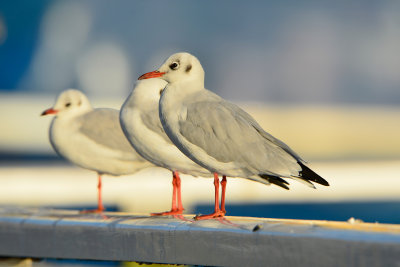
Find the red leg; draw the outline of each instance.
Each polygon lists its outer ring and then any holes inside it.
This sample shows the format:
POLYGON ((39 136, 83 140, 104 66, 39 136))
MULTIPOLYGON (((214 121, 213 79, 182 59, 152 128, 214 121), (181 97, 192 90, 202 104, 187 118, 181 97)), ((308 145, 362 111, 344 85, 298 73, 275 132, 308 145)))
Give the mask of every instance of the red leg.
POLYGON ((102 213, 105 209, 102 203, 102 179, 101 174, 98 174, 98 187, 97 185, 98 193, 98 208, 95 210, 90 210, 82 211, 79 213, 102 213))
POLYGON ((220 211, 219 204, 219 181, 218 174, 216 173, 214 173, 214 179, 215 195, 215 206, 214 208, 215 212, 213 213, 216 213, 220 211))
POLYGON ((219 181, 218 174, 216 173, 214 173, 214 178, 215 196, 215 204, 214 213, 213 213, 206 215, 197 216, 196 215, 195 220, 202 220, 214 218, 219 217, 223 217, 225 213, 226 212, 221 211, 219 207, 219 181))
POLYGON ((173 179, 172 183, 173 187, 172 206, 171 211, 165 212, 155 213, 151 213, 151 217, 152 216, 173 215, 182 214, 183 210, 182 204, 181 201, 181 183, 180 179, 179 174, 176 170, 172 173, 173 175, 173 179), (177 200, 177 196, 178 198, 178 208, 176 204, 177 200))
POLYGON ((178 210, 179 212, 180 210, 182 214, 183 209, 184 210, 181 197, 181 180, 179 176, 179 172, 175 171, 174 173, 176 178, 177 194, 178 210))
POLYGON ((101 212, 105 209, 102 202, 102 178, 100 174, 98 176, 98 209, 96 209, 100 212, 101 212))
POLYGON ((173 178, 172 183, 173 187, 172 202, 171 211, 177 210, 176 209, 176 202, 177 188, 176 177, 174 173, 173 174, 173 178))
POLYGON ((221 196, 221 210, 224 214, 224 215, 226 214, 225 203, 225 196, 227 180, 225 175, 223 175, 223 178, 221 182, 222 189, 221 196))

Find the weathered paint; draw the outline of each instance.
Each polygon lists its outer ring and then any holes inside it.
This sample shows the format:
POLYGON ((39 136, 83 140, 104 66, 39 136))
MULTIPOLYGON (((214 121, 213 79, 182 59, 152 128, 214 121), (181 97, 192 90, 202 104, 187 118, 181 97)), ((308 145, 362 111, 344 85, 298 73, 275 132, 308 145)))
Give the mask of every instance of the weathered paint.
POLYGON ((0 256, 47 258, 81 259, 167 263, 228 266, 391 266, 400 264, 400 225, 392 225, 361 223, 268 219, 237 217, 228 217, 224 220, 191 221, 192 215, 185 216, 180 219, 172 217, 151 217, 147 215, 122 213, 88 214, 80 214, 76 211, 20 208, 0 208, 0 256))

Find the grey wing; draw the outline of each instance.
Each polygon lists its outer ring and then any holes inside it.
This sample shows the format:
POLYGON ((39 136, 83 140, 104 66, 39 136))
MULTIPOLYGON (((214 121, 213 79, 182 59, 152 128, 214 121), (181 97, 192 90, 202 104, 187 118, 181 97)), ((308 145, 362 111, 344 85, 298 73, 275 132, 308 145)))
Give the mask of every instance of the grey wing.
POLYGON ((235 160, 234 156, 236 153, 235 146, 229 145, 232 139, 236 139, 232 135, 236 135, 236 132, 230 116, 227 116, 226 110, 220 109, 218 103, 205 101, 195 103, 188 106, 185 120, 180 120, 179 125, 180 133, 191 143, 203 149, 209 155, 221 162, 230 162, 235 160))
POLYGON ((286 144, 280 140, 276 138, 267 132, 257 123, 253 117, 243 110, 237 106, 231 103, 227 102, 223 103, 230 109, 232 110, 232 114, 239 114, 237 115, 243 118, 247 121, 256 129, 259 134, 272 143, 280 147, 285 151, 295 158, 297 160, 303 162, 305 162, 301 157, 286 144))
POLYGON ((221 99, 220 101, 200 101, 190 104, 187 108, 186 119, 181 119, 179 123, 180 132, 188 141, 204 150, 209 155, 221 162, 232 162, 251 173, 262 171, 270 171, 277 174, 283 173, 288 174, 287 169, 296 173, 297 165, 295 162, 297 159, 294 152, 290 153, 291 149, 282 142, 268 134, 258 125, 252 117, 235 105, 221 99))
POLYGON ((143 122, 147 128, 156 133, 160 136, 164 138, 164 139, 167 143, 171 143, 170 139, 168 137, 164 131, 160 120, 159 115, 158 109, 153 109, 153 110, 141 114, 141 117, 143 122))
POLYGON ((114 109, 103 108, 99 108, 85 114, 80 118, 81 125, 79 131, 90 139, 97 143, 114 150, 119 150, 123 152, 132 153, 136 153, 129 143, 122 131, 119 120, 119 111, 114 109))

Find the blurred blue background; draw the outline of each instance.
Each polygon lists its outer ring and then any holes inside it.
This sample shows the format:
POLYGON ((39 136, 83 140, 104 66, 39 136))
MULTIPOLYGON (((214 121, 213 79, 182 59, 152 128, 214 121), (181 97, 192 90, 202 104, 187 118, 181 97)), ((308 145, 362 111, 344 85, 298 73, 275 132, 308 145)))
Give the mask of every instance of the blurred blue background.
POLYGON ((294 1, 140 1, 118 0, 112 2, 104 0, 63 1, 51 0, 18 0, 0 2, 0 90, 11 92, 44 92, 54 94, 71 87, 80 89, 92 95, 125 96, 139 75, 158 67, 165 58, 176 51, 189 51, 200 59, 206 71, 206 87, 232 100, 274 102, 392 104, 399 105, 400 99, 400 1, 294 1))
MULTIPOLYGON (((299 185, 287 193, 278 189, 241 180, 228 182, 228 215, 344 220, 352 215, 367 221, 399 222, 398 212, 400 177, 400 1, 295 1, 237 1, 231 0, 205 1, 57 0, 0 0, 0 160, 0 204, 67 206, 95 205, 95 174, 66 165, 52 150, 47 138, 49 119, 39 117, 40 112, 51 106, 59 93, 68 88, 76 88, 85 92, 96 106, 120 107, 139 75, 157 68, 172 53, 186 51, 198 56, 206 72, 206 87, 224 97, 242 105, 270 132, 287 143, 306 159, 317 163, 312 167, 331 183, 331 187, 312 191, 299 185)), ((170 202, 170 177, 168 172, 148 172, 149 179, 105 179, 104 198, 107 206, 126 211, 145 212, 167 210, 170 202), (130 191, 139 184, 141 190, 130 191), (149 194, 150 190, 157 195, 156 199, 149 194)), ((183 196, 188 212, 207 212, 211 210, 213 190, 210 180, 188 178, 183 181, 186 187, 183 196)))

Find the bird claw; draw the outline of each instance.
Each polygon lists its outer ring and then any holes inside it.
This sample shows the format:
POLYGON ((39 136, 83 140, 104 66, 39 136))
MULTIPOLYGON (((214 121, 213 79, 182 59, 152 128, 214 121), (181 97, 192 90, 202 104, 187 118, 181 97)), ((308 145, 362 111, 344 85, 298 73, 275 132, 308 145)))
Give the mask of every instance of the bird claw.
POLYGON ((194 220, 204 220, 216 218, 224 217, 226 212, 220 210, 218 211, 217 211, 213 213, 205 215, 196 215, 194 218, 194 220))
POLYGON ((154 216, 161 216, 176 215, 180 215, 182 214, 184 209, 179 210, 178 208, 177 210, 173 210, 165 212, 156 213, 152 213, 149 215, 154 216))

